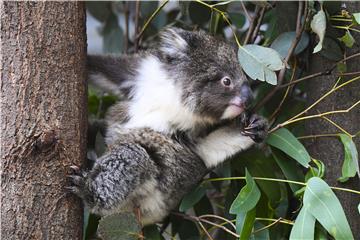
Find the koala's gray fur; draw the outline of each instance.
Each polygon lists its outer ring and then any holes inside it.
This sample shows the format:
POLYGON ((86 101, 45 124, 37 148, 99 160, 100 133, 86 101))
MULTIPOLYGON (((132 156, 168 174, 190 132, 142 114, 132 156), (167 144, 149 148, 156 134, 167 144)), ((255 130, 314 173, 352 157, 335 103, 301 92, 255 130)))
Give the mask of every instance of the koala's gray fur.
POLYGON ((73 185, 70 189, 83 199, 86 204, 93 212, 104 215, 120 211, 132 211, 136 208, 140 209, 142 224, 149 224, 161 221, 173 209, 178 205, 182 197, 201 181, 204 175, 219 164, 243 150, 264 139, 267 129, 267 121, 256 115, 246 116, 244 111, 251 98, 251 93, 246 78, 237 61, 236 49, 226 43, 203 32, 191 32, 171 27, 162 33, 159 48, 130 56, 113 57, 105 56, 89 56, 88 61, 89 78, 92 82, 109 91, 123 96, 127 99, 118 103, 109 110, 106 118, 108 126, 106 139, 109 149, 107 153, 97 160, 92 170, 86 172, 76 169, 76 174, 72 175, 73 185), (224 78, 229 78, 231 84, 225 85, 224 78))

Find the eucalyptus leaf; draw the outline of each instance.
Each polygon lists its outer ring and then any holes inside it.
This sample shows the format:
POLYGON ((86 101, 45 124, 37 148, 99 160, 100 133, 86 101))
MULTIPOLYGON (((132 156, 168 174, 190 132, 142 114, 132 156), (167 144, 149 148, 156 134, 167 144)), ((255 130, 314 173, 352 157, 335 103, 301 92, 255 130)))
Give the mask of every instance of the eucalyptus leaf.
POLYGON ((249 77, 255 80, 257 79, 261 81, 265 81, 270 84, 275 85, 277 84, 277 77, 275 72, 285 67, 280 55, 273 49, 251 44, 250 45, 246 45, 239 48, 238 53, 238 59, 242 67, 246 73, 249 77))
POLYGON ((306 149, 305 148, 290 131, 285 128, 281 128, 270 134, 268 138, 266 139, 266 143, 270 145, 279 149, 296 160, 299 163, 305 167, 309 167, 310 157, 306 149))
POLYGON ((312 214, 311 214, 307 208, 303 207, 302 208, 299 214, 296 219, 291 231, 290 236, 290 240, 307 239, 314 239, 315 222, 316 220, 312 214))
POLYGON ((143 235, 144 235, 146 240, 163 240, 164 238, 162 237, 160 232, 157 226, 155 225, 148 225, 150 226, 145 226, 143 229, 143 235))
POLYGON ((247 212, 242 212, 236 215, 236 232, 240 235, 239 239, 243 239, 245 240, 249 239, 250 236, 252 231, 255 220, 256 214, 256 208, 254 208, 247 212))
POLYGON ((320 10, 313 18, 310 25, 313 32, 314 32, 318 35, 319 39, 319 42, 315 47, 313 51, 313 53, 319 52, 322 48, 323 42, 325 36, 326 26, 326 15, 324 11, 322 10, 320 10))
POLYGON ((339 201, 336 196, 327 184, 321 179, 317 177, 313 177, 308 181, 303 200, 303 207, 314 216, 329 233, 332 236, 336 239, 354 239, 349 225, 342 207, 339 201))
POLYGON ((355 40, 351 34, 349 30, 348 29, 345 33, 345 35, 338 39, 341 41, 348 47, 351 48, 355 42, 355 40))
POLYGON ((238 12, 228 12, 228 14, 231 20, 232 24, 236 26, 236 28, 241 28, 245 25, 246 21, 246 19, 245 15, 242 14, 238 12))
POLYGON ((199 202, 201 198, 205 195, 206 189, 201 185, 199 185, 193 190, 191 192, 184 196, 179 207, 179 211, 185 212, 186 211, 192 207, 198 202, 199 202))
POLYGON ((250 240, 270 240, 269 228, 265 228, 264 230, 265 225, 261 223, 258 221, 256 221, 254 225, 254 230, 249 239, 250 240), (258 230, 263 229, 260 231, 258 230))
MULTIPOLYGON (((275 49, 281 56, 284 60, 296 36, 296 32, 292 31, 293 32, 285 32, 280 35, 275 39, 271 45, 271 48, 275 49)), ((301 36, 301 37, 294 51, 295 56, 296 55, 302 52, 309 44, 309 36, 305 31, 301 36)))
POLYGON ((103 37, 103 48, 104 52, 109 53, 121 53, 123 46, 123 32, 121 28, 119 27, 117 18, 113 13, 107 20, 102 33, 103 37))
POLYGON ((259 200, 261 195, 260 191, 247 169, 246 170, 246 184, 241 190, 236 198, 233 202, 230 208, 229 212, 232 214, 238 214, 242 212, 246 212, 254 208, 259 200))
POLYGON ((349 177, 354 177, 357 173, 360 178, 359 164, 358 163, 359 159, 358 158, 358 154, 355 143, 353 142, 352 138, 345 134, 339 134, 340 139, 344 146, 345 158, 342 167, 342 175, 338 180, 341 182, 347 181, 349 177))
POLYGON ((136 219, 135 215, 133 213, 125 212, 123 213, 119 213, 108 215, 102 218, 99 223, 98 229, 98 233, 102 239, 109 240, 136 240, 138 239, 141 228, 139 224, 136 219))
POLYGON ((87 1, 86 3, 86 7, 87 9, 93 17, 94 16, 98 21, 102 22, 105 22, 112 13, 111 6, 111 2, 109 1, 87 1))
MULTIPOLYGON (((272 154, 276 162, 281 169, 285 176, 288 180, 303 182, 304 180, 304 175, 300 172, 298 167, 297 167, 295 162, 282 156, 283 154, 276 149, 272 149, 272 154)), ((292 191, 294 192, 298 191, 301 187, 301 185, 293 184, 290 183, 289 185, 292 191)))
POLYGON ((358 25, 359 23, 360 25, 360 12, 358 13, 354 13, 352 14, 354 19, 358 25))
POLYGON ((201 26, 208 22, 209 21, 211 16, 211 12, 210 9, 203 5, 197 2, 193 1, 190 1, 188 9, 190 18, 193 23, 201 26))

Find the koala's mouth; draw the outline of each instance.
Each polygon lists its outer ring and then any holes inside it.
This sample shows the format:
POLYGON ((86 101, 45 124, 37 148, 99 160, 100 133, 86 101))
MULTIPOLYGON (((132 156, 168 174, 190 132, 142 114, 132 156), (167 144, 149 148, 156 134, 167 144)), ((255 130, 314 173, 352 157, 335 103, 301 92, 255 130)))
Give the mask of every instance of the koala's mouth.
POLYGON ((230 103, 232 104, 229 104, 223 113, 221 119, 229 119, 234 118, 238 116, 243 112, 244 112, 245 108, 242 104, 236 104, 230 103))

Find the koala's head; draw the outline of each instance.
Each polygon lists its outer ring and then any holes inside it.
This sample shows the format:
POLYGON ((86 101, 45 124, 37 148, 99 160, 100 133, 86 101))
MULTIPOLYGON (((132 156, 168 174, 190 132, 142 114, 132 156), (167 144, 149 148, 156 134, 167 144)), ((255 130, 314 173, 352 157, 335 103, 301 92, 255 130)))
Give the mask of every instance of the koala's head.
POLYGON ((169 72, 175 73, 172 76, 178 76, 175 80, 179 83, 183 91, 183 101, 196 113, 202 116, 211 118, 218 121, 222 119, 231 119, 241 114, 249 105, 252 99, 252 93, 248 81, 239 64, 235 47, 202 31, 187 31, 176 28, 169 28, 161 34, 160 51, 161 55, 169 72))

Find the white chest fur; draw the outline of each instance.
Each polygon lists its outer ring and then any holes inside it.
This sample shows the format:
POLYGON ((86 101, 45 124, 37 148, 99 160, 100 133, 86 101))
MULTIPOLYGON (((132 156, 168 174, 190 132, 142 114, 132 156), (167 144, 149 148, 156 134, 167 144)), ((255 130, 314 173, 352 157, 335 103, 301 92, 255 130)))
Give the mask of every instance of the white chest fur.
POLYGON ((201 119, 192 112, 190 108, 184 105, 181 98, 182 93, 181 88, 162 66, 162 63, 154 56, 150 55, 143 59, 140 64, 136 78, 135 77, 136 83, 131 94, 133 100, 130 102, 129 111, 130 120, 123 126, 128 128, 149 127, 160 132, 171 133, 175 129, 183 130, 192 128, 201 119))

